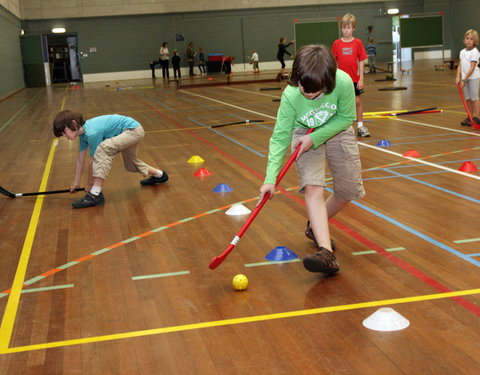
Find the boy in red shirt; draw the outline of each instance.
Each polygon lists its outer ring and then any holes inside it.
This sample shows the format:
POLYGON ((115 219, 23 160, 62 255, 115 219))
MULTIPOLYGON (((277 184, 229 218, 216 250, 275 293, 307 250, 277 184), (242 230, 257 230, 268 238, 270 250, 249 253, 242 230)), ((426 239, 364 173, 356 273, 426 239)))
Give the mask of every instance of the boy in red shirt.
POLYGON ((363 124, 363 107, 360 96, 364 91, 364 60, 368 59, 365 49, 361 40, 354 37, 353 34, 356 28, 356 19, 354 15, 347 13, 342 17, 341 22, 342 38, 335 41, 332 46, 332 52, 337 61, 338 68, 349 74, 354 84, 356 99, 357 135, 361 137, 370 137, 368 130, 363 124))

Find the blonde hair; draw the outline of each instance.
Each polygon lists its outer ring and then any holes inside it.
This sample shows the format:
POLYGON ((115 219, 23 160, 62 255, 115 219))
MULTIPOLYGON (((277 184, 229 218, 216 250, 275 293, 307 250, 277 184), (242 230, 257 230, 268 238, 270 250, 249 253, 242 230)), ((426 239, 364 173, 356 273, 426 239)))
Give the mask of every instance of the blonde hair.
POLYGON ((353 14, 349 13, 347 13, 342 17, 341 22, 340 20, 341 25, 346 25, 351 24, 352 26, 352 28, 356 28, 356 18, 353 14))
POLYGON ((464 40, 468 35, 471 35, 474 41, 475 45, 477 45, 479 40, 478 32, 477 31, 473 29, 469 29, 469 30, 465 32, 464 36, 464 40))

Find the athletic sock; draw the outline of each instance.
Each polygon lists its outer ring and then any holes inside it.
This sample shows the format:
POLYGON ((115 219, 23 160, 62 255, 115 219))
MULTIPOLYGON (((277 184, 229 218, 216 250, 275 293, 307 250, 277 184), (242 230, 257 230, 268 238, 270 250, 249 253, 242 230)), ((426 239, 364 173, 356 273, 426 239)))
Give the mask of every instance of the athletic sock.
POLYGON ((357 123, 358 127, 363 127, 363 121, 358 121, 357 123))
POLYGON ((156 174, 154 174, 154 177, 161 178, 163 174, 163 171, 159 170, 158 169, 156 174))
POLYGON ((94 185, 91 190, 90 193, 96 196, 98 196, 101 192, 102 188, 99 186, 94 185))

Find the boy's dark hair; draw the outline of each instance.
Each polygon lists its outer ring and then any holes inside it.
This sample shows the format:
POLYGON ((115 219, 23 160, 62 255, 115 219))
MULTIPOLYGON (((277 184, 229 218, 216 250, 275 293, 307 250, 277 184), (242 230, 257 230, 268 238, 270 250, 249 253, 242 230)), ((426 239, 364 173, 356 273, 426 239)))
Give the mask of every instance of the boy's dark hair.
POLYGON ((57 114, 54 120, 53 125, 53 132, 56 137, 61 137, 66 127, 74 131, 79 129, 85 122, 82 114, 69 110, 63 110, 57 114), (78 125, 76 126, 72 122, 74 119, 78 125))
POLYGON ((334 90, 335 86, 336 71, 337 67, 336 61, 328 48, 324 45, 306 45, 298 50, 295 56, 289 81, 289 85, 298 86, 300 83, 306 93, 311 93, 321 91, 326 94, 330 93, 334 90))

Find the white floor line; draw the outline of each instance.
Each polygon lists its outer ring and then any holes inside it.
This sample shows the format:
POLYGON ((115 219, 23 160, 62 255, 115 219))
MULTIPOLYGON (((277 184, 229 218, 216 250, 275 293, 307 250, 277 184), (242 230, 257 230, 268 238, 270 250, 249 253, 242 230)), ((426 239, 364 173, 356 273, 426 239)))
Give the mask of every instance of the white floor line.
MULTIPOLYGON (((229 87, 226 87, 227 89, 237 91, 243 92, 251 94, 259 95, 268 97, 273 98, 280 99, 279 96, 277 96, 261 93, 256 91, 252 91, 241 89, 229 87)), ((282 91, 281 91, 279 92, 284 92, 282 91)))
POLYGON ((368 144, 362 142, 358 142, 359 145, 370 148, 403 158, 417 162, 426 165, 436 168, 444 170, 461 175, 471 178, 475 179, 480 180, 480 176, 457 170, 440 165, 416 158, 403 156, 402 154, 389 150, 368 144))
POLYGON ((427 124, 419 122, 408 120, 401 119, 397 117, 398 118, 392 118, 392 120, 400 121, 409 123, 414 124, 420 125, 425 127, 429 127, 436 128, 448 131, 454 132, 471 135, 474 136, 480 136, 480 133, 476 133, 455 129, 453 129, 445 127, 434 125, 427 124))
MULTIPOLYGON (((440 165, 429 162, 421 159, 410 157, 403 156, 402 154, 379 147, 368 144, 362 142, 358 142, 359 145, 370 148, 406 159, 410 160, 426 165, 436 168, 444 170, 467 177, 475 179, 480 180, 480 176, 460 171, 440 165)), ((187 94, 203 98, 204 99, 212 101, 244 111, 252 113, 273 119, 276 119, 276 117, 264 114, 235 105, 211 98, 198 94, 193 93, 183 90, 178 90, 187 94)), ((414 122, 409 120, 395 119, 401 121, 418 124, 424 126, 439 128, 444 130, 476 135, 480 135, 475 133, 471 133, 464 131, 437 126, 414 122)))
POLYGON ((191 95, 199 97, 228 106, 239 109, 240 110, 270 118, 272 119, 276 119, 276 117, 267 115, 256 111, 251 110, 241 107, 228 103, 218 100, 211 98, 198 94, 192 93, 181 89, 178 91, 191 95))

